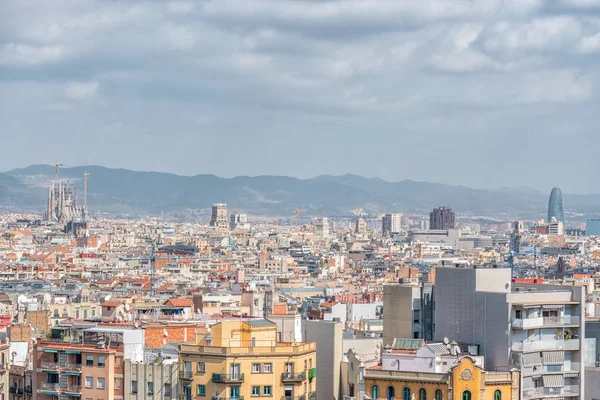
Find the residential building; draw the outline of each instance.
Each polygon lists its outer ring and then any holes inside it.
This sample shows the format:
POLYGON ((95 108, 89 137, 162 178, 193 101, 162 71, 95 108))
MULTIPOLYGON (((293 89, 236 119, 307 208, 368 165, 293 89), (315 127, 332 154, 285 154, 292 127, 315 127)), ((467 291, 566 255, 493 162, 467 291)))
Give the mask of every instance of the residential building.
POLYGON ((544 398, 548 396, 560 396, 571 399, 580 399, 584 392, 583 359, 585 345, 583 320, 585 305, 584 288, 577 286, 563 286, 511 283, 511 272, 509 268, 449 268, 436 269, 435 316, 434 340, 442 341, 445 336, 462 343, 475 343, 480 345, 480 352, 485 358, 485 369, 507 371, 511 368, 520 368, 522 373, 521 395, 524 400, 544 398))
POLYGON ((212 206, 212 211, 211 216, 210 225, 215 231, 223 233, 229 231, 229 226, 227 210, 227 205, 225 204, 219 203, 212 206))
POLYGON ((303 332, 305 341, 316 342, 316 366, 319 373, 319 382, 316 389, 318 399, 324 399, 341 400, 340 386, 341 362, 343 358, 343 322, 315 320, 303 320, 303 332))
POLYGON ((321 237, 326 238, 329 236, 329 223, 327 218, 322 217, 316 219, 315 226, 316 234, 321 237))
POLYGON ((385 236, 386 234, 390 235, 398 233, 401 231, 401 222, 402 214, 394 213, 389 214, 385 214, 382 218, 382 232, 385 236))
POLYGON ((383 340, 384 344, 390 343, 393 339, 397 337, 418 339, 423 337, 422 329, 421 302, 421 289, 416 286, 392 284, 388 285, 384 285, 383 300, 383 340))
POLYGON ((8 339, 4 339, 0 344, 0 400, 4 400, 9 399, 9 386, 10 356, 10 347, 8 339))
POLYGON ((447 230, 455 228, 455 214, 450 207, 440 207, 434 209, 430 214, 430 219, 429 230, 447 230))
POLYGON ((361 235, 365 235, 367 232, 367 224, 364 218, 360 217, 356 220, 355 225, 355 233, 361 235))
POLYGON ((128 360, 124 361, 124 400, 177 400, 179 397, 178 385, 179 381, 178 376, 179 367, 178 356, 178 348, 172 345, 166 345, 158 349, 145 350, 144 355, 144 360, 135 362, 128 360))
POLYGON ((210 338, 206 338, 203 344, 199 345, 184 344, 180 345, 180 369, 179 374, 185 399, 208 397, 215 399, 236 399, 256 397, 288 398, 293 399, 312 399, 317 388, 316 379, 316 344, 307 342, 291 343, 278 342, 276 324, 263 319, 248 319, 223 321, 212 325, 210 338))
POLYGON ((250 228, 250 224, 248 222, 248 218, 246 214, 245 214, 234 213, 230 215, 230 229, 233 230, 239 229, 246 230, 250 228))

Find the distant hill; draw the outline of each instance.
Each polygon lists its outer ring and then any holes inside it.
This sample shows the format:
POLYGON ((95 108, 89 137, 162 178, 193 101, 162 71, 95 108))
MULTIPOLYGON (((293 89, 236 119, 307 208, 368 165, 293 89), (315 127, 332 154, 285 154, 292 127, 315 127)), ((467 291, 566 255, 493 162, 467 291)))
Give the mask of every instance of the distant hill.
MULTIPOLYGON (((295 208, 307 209, 309 215, 350 215, 351 209, 362 208, 368 212, 396 211, 401 212, 427 212, 438 205, 451 205, 456 212, 492 216, 505 216, 542 217, 545 213, 548 195, 529 188, 505 188, 494 190, 483 190, 433 183, 411 181, 389 182, 376 178, 367 178, 355 175, 332 176, 324 175, 309 179, 300 179, 282 176, 270 176, 223 178, 211 175, 181 176, 167 173, 134 171, 122 169, 112 169, 99 166, 61 168, 60 176, 73 182, 79 191, 80 200, 83 196, 83 173, 90 172, 88 183, 88 202, 91 210, 135 214, 154 214, 193 209, 206 209, 216 202, 226 202, 230 208, 265 215, 291 215, 295 208)), ((47 189, 54 177, 54 167, 42 165, 34 165, 29 167, 13 170, 0 175, 0 205, 16 209, 44 211, 47 189)), ((565 194, 565 206, 568 211, 585 213, 600 212, 600 195, 577 196, 565 194)))

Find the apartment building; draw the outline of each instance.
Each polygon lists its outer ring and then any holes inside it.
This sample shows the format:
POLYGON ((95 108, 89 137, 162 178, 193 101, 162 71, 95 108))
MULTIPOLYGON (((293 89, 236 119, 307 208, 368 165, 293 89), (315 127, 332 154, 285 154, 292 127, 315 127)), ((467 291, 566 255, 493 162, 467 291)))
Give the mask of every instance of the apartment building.
POLYGON ((9 390, 9 364, 10 346, 7 339, 4 341, 0 342, 0 400, 6 400, 10 397, 8 396, 9 390))
POLYGON ((148 349, 144 351, 144 357, 143 361, 136 361, 124 360, 124 374, 125 378, 124 387, 124 400, 176 400, 179 398, 178 373, 179 369, 178 358, 178 349, 173 345, 166 345, 156 349, 148 349))
POLYGON ((585 339, 585 326, 582 322, 584 317, 585 300, 583 287, 511 283, 511 270, 506 268, 438 268, 436 272, 435 325, 435 339, 442 341, 445 335, 461 343, 475 343, 480 345, 480 352, 485 358, 485 369, 508 371, 512 368, 519 368, 522 372, 521 397, 525 400, 544 399, 549 397, 576 400, 583 398, 585 380, 583 375, 585 339))
POLYGON ((214 400, 227 399, 240 399, 254 397, 262 397, 306 400, 315 398, 316 386, 316 343, 283 343, 277 341, 277 329, 275 323, 262 319, 221 321, 211 327, 211 336, 205 339, 205 345, 195 345, 181 344, 180 349, 180 369, 179 374, 184 396, 187 400, 209 397, 214 400))

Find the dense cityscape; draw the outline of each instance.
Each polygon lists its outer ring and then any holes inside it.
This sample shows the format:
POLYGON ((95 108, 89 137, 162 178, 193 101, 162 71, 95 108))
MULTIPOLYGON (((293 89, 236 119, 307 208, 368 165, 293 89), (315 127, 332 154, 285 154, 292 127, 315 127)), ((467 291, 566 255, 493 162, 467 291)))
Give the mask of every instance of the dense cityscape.
POLYGON ((214 203, 208 221, 166 223, 155 217, 124 220, 90 216, 87 201, 87 173, 81 202, 72 183, 59 177, 59 164, 48 190, 47 209, 39 214, 7 214, 0 216, 0 375, 3 400, 126 399, 231 399, 256 398, 361 400, 366 399, 438 400, 513 399, 591 399, 600 392, 600 350, 595 343, 600 336, 600 300, 596 285, 600 285, 600 218, 589 218, 584 226, 565 228, 565 206, 560 188, 554 188, 549 196, 546 219, 538 221, 510 221, 481 225, 465 222, 448 205, 435 208, 427 215, 365 215, 358 209, 354 218, 319 217, 298 208, 291 217, 270 219, 229 211, 226 204, 214 203))

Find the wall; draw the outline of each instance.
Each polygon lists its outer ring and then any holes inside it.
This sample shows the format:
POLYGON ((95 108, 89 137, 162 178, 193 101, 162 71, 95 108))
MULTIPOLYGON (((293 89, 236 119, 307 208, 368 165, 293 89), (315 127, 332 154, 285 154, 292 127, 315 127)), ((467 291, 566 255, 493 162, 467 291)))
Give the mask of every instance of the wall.
POLYGON ((394 338, 402 338, 413 339, 413 311, 415 300, 420 301, 420 290, 418 287, 399 285, 385 285, 383 297, 383 340, 384 344, 391 343, 394 338))
POLYGON ((303 333, 305 342, 316 342, 317 350, 316 360, 317 372, 317 399, 329 399, 336 400, 340 399, 340 373, 341 363, 343 355, 342 350, 342 336, 343 324, 340 322, 332 322, 316 320, 303 320, 303 333))

